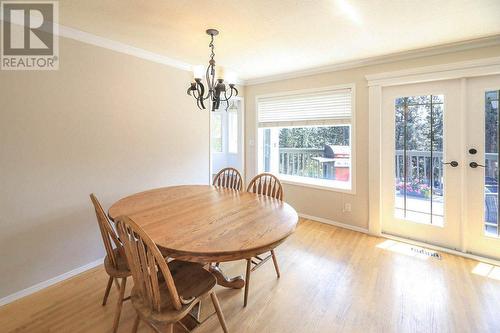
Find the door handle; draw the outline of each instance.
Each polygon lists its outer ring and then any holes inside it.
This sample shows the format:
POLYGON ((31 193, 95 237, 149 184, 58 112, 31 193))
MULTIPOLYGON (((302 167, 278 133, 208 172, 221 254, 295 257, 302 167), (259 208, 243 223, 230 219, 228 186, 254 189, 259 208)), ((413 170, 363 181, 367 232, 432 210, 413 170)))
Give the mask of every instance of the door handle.
POLYGON ((456 161, 450 161, 452 162, 442 163, 444 165, 451 165, 449 166, 456 168, 454 167, 458 167, 459 163, 456 161))
POLYGON ((485 168, 485 166, 477 163, 476 162, 472 162, 468 165, 472 168, 482 167, 485 168))

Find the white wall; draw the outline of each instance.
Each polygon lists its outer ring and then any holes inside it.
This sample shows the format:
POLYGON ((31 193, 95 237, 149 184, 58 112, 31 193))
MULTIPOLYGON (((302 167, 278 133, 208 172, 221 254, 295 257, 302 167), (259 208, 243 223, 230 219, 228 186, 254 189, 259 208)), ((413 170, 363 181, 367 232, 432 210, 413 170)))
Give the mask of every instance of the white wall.
POLYGON ((209 132, 208 112, 200 112, 185 91, 191 78, 190 73, 64 38, 60 38, 60 71, 0 72, 0 298, 98 259, 104 255, 94 213, 88 195, 94 191, 106 209, 119 198, 146 189, 180 183, 208 183, 209 132))

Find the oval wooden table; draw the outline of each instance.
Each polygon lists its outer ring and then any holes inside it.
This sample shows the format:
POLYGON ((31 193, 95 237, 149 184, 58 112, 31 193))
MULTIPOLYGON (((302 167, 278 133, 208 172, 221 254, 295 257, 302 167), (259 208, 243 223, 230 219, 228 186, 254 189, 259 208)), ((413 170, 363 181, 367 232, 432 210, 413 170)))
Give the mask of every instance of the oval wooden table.
MULTIPOLYGON (((145 230, 165 256, 182 260, 206 263, 224 262, 250 258, 273 249, 284 241, 295 230, 298 220, 297 212, 289 205, 271 197, 211 186, 199 185, 186 185, 161 188, 135 194, 118 201, 110 207, 108 214, 113 221, 123 215, 127 215, 145 230)), ((227 279, 218 266, 211 265, 210 269, 215 275, 219 284, 231 288, 243 288, 244 282, 242 277, 227 279)))

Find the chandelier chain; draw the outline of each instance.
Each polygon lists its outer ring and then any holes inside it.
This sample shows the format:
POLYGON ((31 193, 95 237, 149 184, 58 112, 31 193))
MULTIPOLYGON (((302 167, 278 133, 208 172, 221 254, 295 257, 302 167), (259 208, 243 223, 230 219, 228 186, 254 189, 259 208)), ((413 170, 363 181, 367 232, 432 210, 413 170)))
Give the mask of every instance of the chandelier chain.
POLYGON ((211 53, 210 57, 212 61, 213 60, 215 56, 214 47, 215 49, 214 41, 214 37, 215 36, 211 35, 211 41, 209 45, 209 46, 211 49, 211 53))

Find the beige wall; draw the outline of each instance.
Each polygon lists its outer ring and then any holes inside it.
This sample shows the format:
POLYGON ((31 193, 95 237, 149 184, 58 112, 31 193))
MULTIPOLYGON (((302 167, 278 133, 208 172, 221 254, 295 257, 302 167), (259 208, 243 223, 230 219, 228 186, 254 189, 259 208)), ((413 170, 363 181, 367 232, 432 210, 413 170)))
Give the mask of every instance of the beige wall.
POLYGON ((255 97, 259 95, 292 90, 304 89, 350 83, 356 83, 356 152, 357 156, 356 163, 357 168, 356 177, 357 187, 354 195, 293 185, 285 185, 285 199, 301 213, 363 228, 368 228, 368 91, 365 75, 370 74, 438 64, 447 63, 500 55, 500 46, 491 47, 403 61, 380 65, 368 66, 347 70, 328 73, 249 86, 245 88, 246 106, 246 158, 247 180, 255 174, 256 166, 255 153, 256 145, 252 146, 248 143, 255 141, 256 123, 255 97), (343 214, 342 209, 344 203, 352 203, 352 212, 343 214))
POLYGON ((0 72, 0 298, 101 258, 104 254, 95 218, 88 195, 94 191, 107 210, 110 204, 125 195, 150 188, 181 183, 208 183, 208 112, 200 112, 186 92, 191 73, 67 39, 60 38, 60 71, 0 72))

